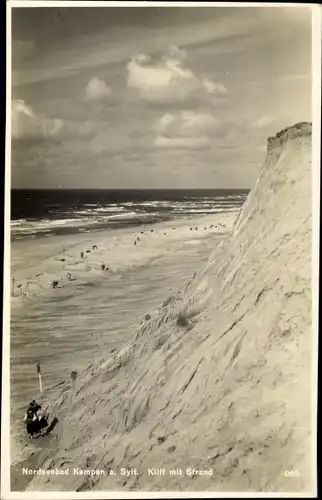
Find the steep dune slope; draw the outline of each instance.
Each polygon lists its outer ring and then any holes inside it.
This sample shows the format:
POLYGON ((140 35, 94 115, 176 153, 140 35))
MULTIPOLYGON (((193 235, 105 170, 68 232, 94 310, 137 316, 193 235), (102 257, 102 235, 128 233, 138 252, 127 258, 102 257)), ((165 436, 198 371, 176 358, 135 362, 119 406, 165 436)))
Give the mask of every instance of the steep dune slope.
POLYGON ((36 465, 46 468, 112 469, 116 474, 88 478, 78 475, 35 477, 28 486, 29 490, 76 490, 101 489, 248 491, 312 491, 311 442, 311 179, 311 124, 303 123, 285 130, 268 140, 267 157, 257 182, 239 216, 232 237, 215 249, 202 273, 195 276, 182 293, 167 299, 156 315, 142 323, 129 344, 102 363, 89 367, 87 373, 65 386, 55 407, 61 423, 57 428, 57 443, 51 440, 51 447, 59 446, 59 451, 45 450, 38 456, 36 465), (186 468, 210 470, 210 475, 187 475, 186 468), (121 476, 120 467, 136 468, 139 475, 121 476), (148 468, 165 468, 167 473, 149 474, 148 468), (181 468, 183 474, 169 475, 167 470, 181 468), (295 478, 284 474, 289 470, 295 471, 295 478))

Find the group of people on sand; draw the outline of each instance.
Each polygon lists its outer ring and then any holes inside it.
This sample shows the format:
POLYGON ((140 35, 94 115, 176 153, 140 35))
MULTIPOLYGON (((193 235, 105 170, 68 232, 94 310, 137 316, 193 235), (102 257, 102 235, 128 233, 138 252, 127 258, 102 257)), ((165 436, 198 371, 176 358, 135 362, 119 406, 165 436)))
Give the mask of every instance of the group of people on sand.
MULTIPOLYGON (((138 235, 134 241, 134 245, 136 246, 140 241, 140 237, 138 235)), ((218 227, 223 227, 221 228, 227 227, 226 224, 218 223, 218 227)), ((217 227, 217 225, 211 224, 209 227, 209 229, 214 229, 212 228, 217 227)), ((190 231, 194 230, 192 229, 198 230, 198 227, 192 228, 194 227, 190 227, 190 231)), ((154 231, 154 229, 152 229, 148 232, 153 233, 154 231)), ((173 226, 172 230, 176 230, 178 228, 174 227, 173 226)), ((204 227, 204 230, 207 230, 207 227, 204 227)), ((144 234, 144 231, 141 231, 141 234, 144 234)), ((164 235, 167 235, 166 231, 165 233, 164 231, 164 235)))
POLYGON ((84 254, 87 253, 87 254, 91 252, 93 250, 95 250, 97 249, 97 245, 94 244, 92 247, 92 250, 89 249, 88 249, 84 252, 83 250, 80 254, 80 256, 83 260, 84 258, 84 254))
MULTIPOLYGON (((80 255, 81 259, 86 259, 86 254, 90 253, 98 248, 97 244, 93 244, 91 249, 87 249, 81 252, 80 251, 80 255)), ((226 224, 218 223, 217 225, 211 224, 208 228, 204 226, 204 230, 220 227, 222 228, 227 227, 226 224)), ((51 283, 52 288, 59 288, 59 280, 53 280, 51 283)), ((67 276, 68 281, 75 281, 77 278, 72 277, 72 273, 68 271, 67 276)), ((102 271, 108 271, 109 269, 105 263, 101 263, 100 267, 102 271)), ((140 241, 140 237, 136 235, 136 239, 134 241, 134 246, 138 245, 140 241)), ((198 226, 194 227, 190 227, 190 231, 194 230, 198 231, 198 226)), ((155 229, 151 229, 146 231, 147 232, 151 233, 155 233, 155 229)), ((66 258, 61 258, 60 260, 65 263, 66 258)), ((141 235, 145 234, 145 231, 140 232, 141 235)), ((172 227, 172 230, 176 230, 176 227, 172 227)), ((88 270, 90 270, 92 266, 88 266, 88 270)), ((164 232, 164 236, 168 233, 164 232)))
POLYGON ((35 438, 46 434, 46 427, 48 427, 48 414, 42 411, 42 406, 33 399, 29 404, 28 408, 24 417, 24 421, 26 425, 26 428, 29 438, 35 438))
MULTIPOLYGON (((85 252, 87 254, 91 253, 92 250, 95 250, 99 247, 95 244, 91 246, 93 247, 91 251, 89 248, 85 251, 80 252, 80 256, 81 260, 86 258, 85 252)), ((71 272, 67 272, 67 279, 70 281, 74 281, 77 279, 73 277, 71 272)), ((54 280, 53 282, 52 280, 52 287, 54 288, 58 288, 59 286, 59 282, 58 280, 54 280)), ((109 270, 109 266, 108 268, 105 263, 101 263, 101 267, 100 265, 102 271, 106 271, 109 270)), ((64 258, 59 259, 64 262, 67 260, 64 258)), ((91 266, 88 266, 87 270, 91 270, 91 266)))

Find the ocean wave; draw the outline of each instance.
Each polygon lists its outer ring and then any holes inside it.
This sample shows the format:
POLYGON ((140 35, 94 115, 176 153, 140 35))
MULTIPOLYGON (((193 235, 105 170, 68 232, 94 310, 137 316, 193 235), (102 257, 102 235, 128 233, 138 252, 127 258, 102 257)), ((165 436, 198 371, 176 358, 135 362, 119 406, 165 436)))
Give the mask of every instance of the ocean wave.
POLYGON ((152 201, 148 201, 140 202, 137 204, 140 206, 149 206, 153 207, 162 206, 169 206, 169 205, 174 202, 170 202, 166 200, 156 200, 154 201, 150 200, 152 201))
POLYGON ((27 223, 26 219, 19 219, 17 220, 12 220, 11 222, 11 226, 13 227, 18 226, 22 224, 27 223))
POLYGON ((196 197, 183 200, 154 200, 132 201, 119 203, 96 203, 89 203, 68 208, 58 207, 56 213, 46 213, 45 218, 37 219, 30 219, 22 218, 11 221, 11 236, 15 239, 27 238, 32 236, 41 235, 59 234, 78 231, 93 230, 103 228, 115 227, 133 224, 150 223, 165 220, 191 217, 195 215, 203 215, 239 211, 246 195, 207 197, 200 198, 196 197))
POLYGON ((107 213, 111 212, 113 213, 123 211, 125 210, 125 208, 121 206, 106 206, 108 207, 103 207, 93 208, 85 210, 77 210, 73 212, 74 214, 81 215, 93 215, 103 213, 107 213))
MULTIPOLYGON (((35 234, 38 232, 48 230, 59 227, 72 226, 78 226, 80 222, 80 219, 62 219, 50 220, 46 219, 39 221, 32 221, 24 223, 23 225, 14 227, 11 232, 14 233, 20 233, 18 234, 25 233, 35 234)), ((87 224, 91 222, 89 219, 82 219, 82 225, 87 224)))
POLYGON ((79 210, 74 212, 74 214, 81 215, 88 215, 96 212, 94 211, 96 210, 91 209, 87 209, 89 210, 79 210))
POLYGON ((137 217, 141 214, 136 213, 138 212, 130 212, 122 213, 111 215, 105 218, 105 219, 112 220, 118 218, 126 218, 137 217))
POLYGON ((13 236, 18 235, 30 235, 44 232, 45 231, 49 231, 61 228, 80 228, 88 226, 94 226, 118 219, 132 219, 140 216, 138 213, 132 211, 130 212, 113 214, 99 217, 86 217, 78 218, 60 219, 50 220, 46 219, 39 221, 31 221, 23 223, 19 226, 17 225, 11 228, 11 233, 13 236))
POLYGON ((186 207, 181 207, 177 208, 175 213, 187 213, 194 210, 197 211, 201 211, 205 213, 211 213, 218 210, 224 210, 232 208, 238 210, 240 209, 240 205, 232 204, 228 204, 224 206, 217 205, 217 206, 212 205, 211 207, 200 207, 196 206, 186 207))
POLYGON ((224 198, 220 199, 212 199, 212 201, 200 201, 196 202, 192 201, 190 202, 174 201, 176 202, 170 201, 142 202, 137 204, 137 209, 143 207, 163 209, 172 209, 177 210, 179 209, 183 211, 192 208, 196 207, 197 208, 201 206, 205 209, 211 209, 219 205, 220 207, 224 205, 235 206, 240 206, 243 202, 242 198, 237 200, 233 198, 224 198))
POLYGON ((98 213, 113 212, 117 212, 126 210, 126 208, 120 205, 119 206, 115 205, 116 206, 109 206, 97 208, 93 211, 96 213, 96 212, 98 213))

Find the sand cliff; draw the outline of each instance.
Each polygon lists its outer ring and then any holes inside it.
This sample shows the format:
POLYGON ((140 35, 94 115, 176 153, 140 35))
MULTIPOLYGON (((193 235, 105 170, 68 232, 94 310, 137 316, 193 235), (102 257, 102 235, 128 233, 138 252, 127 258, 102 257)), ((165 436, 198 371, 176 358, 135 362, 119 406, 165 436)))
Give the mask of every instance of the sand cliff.
POLYGON ((230 239, 214 250, 204 270, 196 275, 180 293, 165 299, 158 312, 138 326, 130 342, 101 363, 91 366, 74 381, 65 384, 53 410, 60 420, 49 446, 39 454, 33 466, 48 468, 112 469, 137 468, 138 474, 125 477, 120 474, 87 478, 79 475, 34 477, 27 490, 161 490, 299 492, 312 491, 311 436, 311 124, 303 123, 287 129, 268 140, 267 157, 256 183, 241 211, 230 239), (149 468, 214 470, 212 475, 148 475, 149 468), (296 477, 287 477, 285 471, 296 470, 296 477))

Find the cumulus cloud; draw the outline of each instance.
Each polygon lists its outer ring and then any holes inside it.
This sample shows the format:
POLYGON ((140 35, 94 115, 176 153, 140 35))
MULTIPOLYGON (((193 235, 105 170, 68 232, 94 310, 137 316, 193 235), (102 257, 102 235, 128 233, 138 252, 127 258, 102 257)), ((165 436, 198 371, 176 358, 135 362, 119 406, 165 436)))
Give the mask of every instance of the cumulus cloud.
POLYGON ((175 115, 170 113, 165 114, 154 126, 154 130, 163 135, 190 137, 198 135, 198 136, 206 134, 207 135, 211 134, 219 125, 219 121, 214 118, 211 114, 191 111, 184 111, 175 115))
POLYGON ((254 122, 254 127, 257 128, 261 129, 265 128, 269 126, 273 123, 273 118, 267 115, 264 115, 254 122))
POLYGON ((65 121, 59 118, 49 118, 43 115, 34 112, 34 110, 22 100, 17 99, 12 102, 11 113, 11 134, 13 139, 38 138, 62 138, 68 135, 86 135, 92 131, 92 124, 88 121, 77 123, 65 121))
POLYGON ((211 146, 211 137, 215 135, 220 128, 220 122, 210 114, 206 113, 199 113, 192 111, 185 111, 175 115, 170 113, 165 114, 154 126, 153 130, 155 134, 154 145, 161 148, 169 148, 202 149, 211 146))
POLYGON ((223 84, 219 83, 215 83, 208 79, 203 79, 203 84, 208 93, 212 95, 218 96, 225 96, 229 94, 227 90, 223 84))
POLYGON ((87 100, 97 101, 105 98, 110 95, 111 91, 111 90, 105 83, 105 82, 96 77, 93 77, 88 83, 85 88, 85 92, 87 100))
POLYGON ((183 65, 187 55, 186 51, 175 46, 171 46, 167 53, 159 61, 153 62, 151 57, 144 54, 140 54, 132 57, 127 65, 128 76, 127 77, 127 87, 134 90, 140 99, 152 103, 160 104, 173 103, 185 103, 189 100, 210 98, 212 96, 225 96, 229 93, 222 83, 215 83, 208 79, 198 75, 183 65))
POLYGON ((12 104, 12 118, 11 123, 12 137, 15 138, 40 137, 53 137, 63 128, 63 120, 59 119, 51 119, 35 114, 31 107, 26 104, 23 100, 14 100, 12 104))

